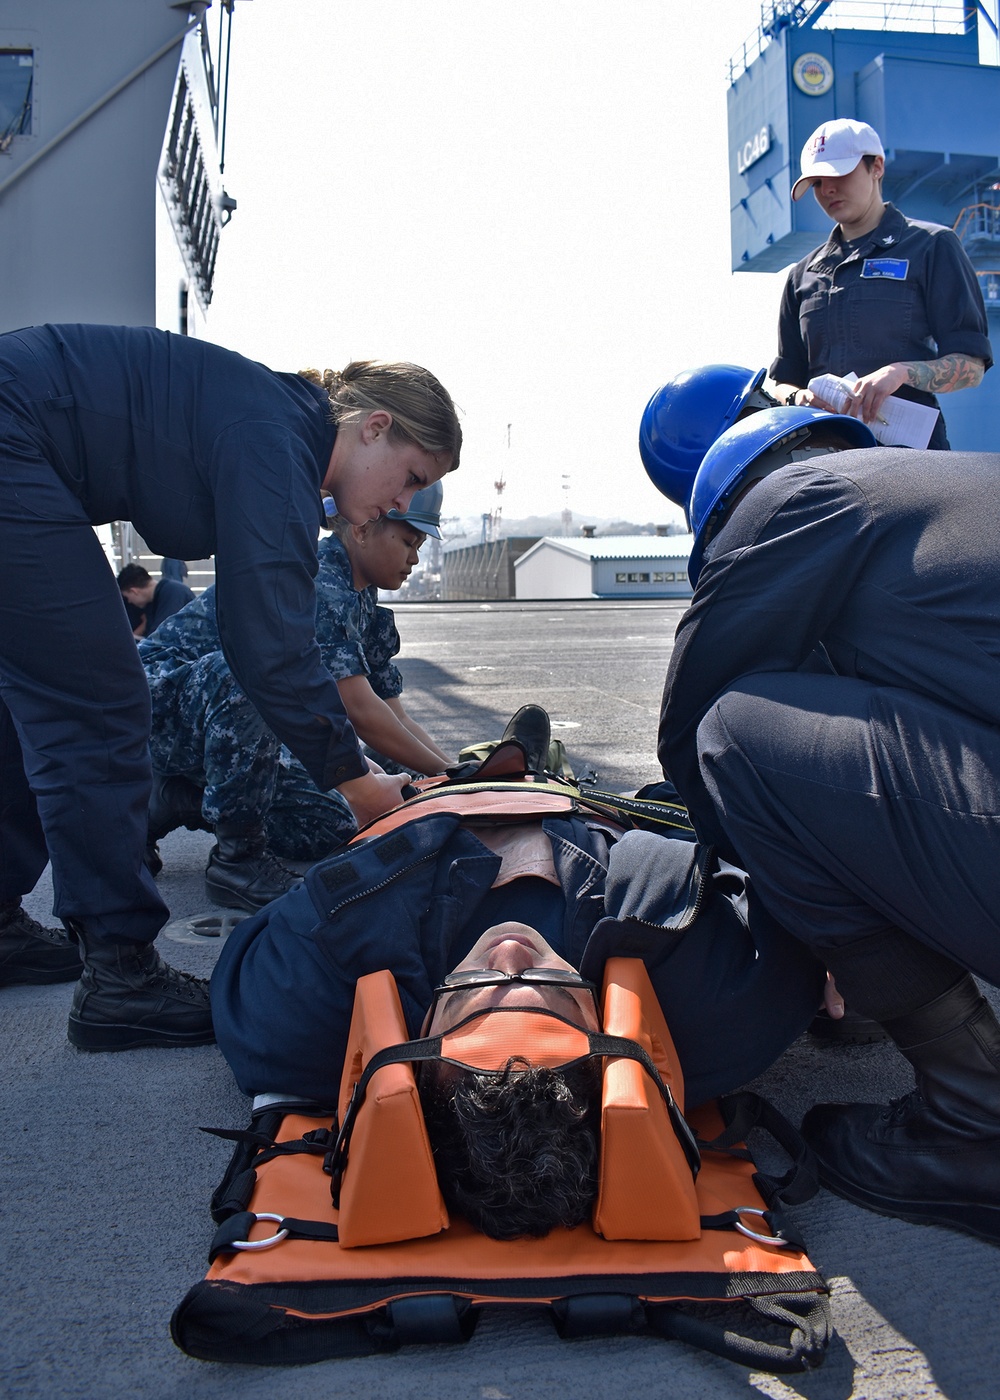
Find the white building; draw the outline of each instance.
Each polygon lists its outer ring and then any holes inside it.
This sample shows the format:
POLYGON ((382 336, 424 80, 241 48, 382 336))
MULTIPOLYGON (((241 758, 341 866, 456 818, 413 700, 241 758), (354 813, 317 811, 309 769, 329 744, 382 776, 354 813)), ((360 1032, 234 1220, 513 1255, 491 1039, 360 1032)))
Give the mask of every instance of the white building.
POLYGON ((581 537, 544 537, 515 562, 516 597, 526 599, 611 598, 617 597, 684 598, 693 594, 686 570, 693 541, 692 535, 581 537))

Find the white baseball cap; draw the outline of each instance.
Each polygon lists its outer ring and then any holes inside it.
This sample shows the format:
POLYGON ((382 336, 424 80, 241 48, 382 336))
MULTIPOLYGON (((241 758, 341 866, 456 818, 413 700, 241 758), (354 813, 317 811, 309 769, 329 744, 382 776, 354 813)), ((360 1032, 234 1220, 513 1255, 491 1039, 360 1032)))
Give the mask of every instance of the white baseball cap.
POLYGON ((884 156, 884 150, 879 136, 870 125, 851 119, 836 119, 825 123, 814 131, 803 147, 800 160, 801 175, 792 186, 791 197, 794 202, 804 195, 814 179, 825 176, 840 177, 851 173, 865 155, 884 156))

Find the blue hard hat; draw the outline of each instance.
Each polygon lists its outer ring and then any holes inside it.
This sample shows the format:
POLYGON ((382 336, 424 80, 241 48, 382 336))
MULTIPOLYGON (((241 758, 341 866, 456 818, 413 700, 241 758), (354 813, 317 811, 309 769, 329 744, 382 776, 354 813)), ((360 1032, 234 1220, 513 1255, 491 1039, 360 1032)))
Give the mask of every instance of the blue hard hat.
POLYGON ((386 513, 388 519, 407 522, 416 529, 435 539, 441 539, 440 522, 443 499, 443 486, 441 481, 437 481, 415 493, 407 509, 403 512, 393 509, 386 513))
POLYGON ((659 491, 677 504, 685 506, 696 474, 706 452, 719 435, 733 424, 747 408, 767 408, 775 402, 760 387, 767 372, 763 369, 756 372, 735 365, 715 364, 682 372, 661 386, 649 401, 642 416, 639 437, 640 456, 648 476, 659 491))
POLYGON ((821 435, 825 440, 832 432, 848 448, 863 448, 877 445, 874 434, 860 419, 805 407, 780 407, 762 411, 738 422, 722 434, 706 453, 693 485, 688 510, 690 528, 695 537, 688 568, 689 581, 694 586, 700 573, 704 549, 719 528, 734 497, 747 482, 760 478, 793 460, 792 451, 810 446, 824 446, 822 442, 812 441, 821 426, 828 430, 821 435))

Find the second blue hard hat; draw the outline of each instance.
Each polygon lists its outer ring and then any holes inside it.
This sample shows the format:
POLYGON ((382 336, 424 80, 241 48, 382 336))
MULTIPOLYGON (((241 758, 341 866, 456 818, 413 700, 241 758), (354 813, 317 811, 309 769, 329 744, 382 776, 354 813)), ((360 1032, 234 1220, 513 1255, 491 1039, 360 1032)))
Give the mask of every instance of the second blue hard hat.
POLYGON ((679 373, 660 387, 649 400, 641 419, 639 438, 640 455, 646 472, 658 490, 677 504, 686 506, 695 476, 706 452, 713 442, 745 412, 773 406, 774 400, 761 389, 766 371, 725 364, 712 364, 679 373))
POLYGON ((877 445, 872 431, 857 418, 804 407, 772 408, 739 421, 723 433, 706 453, 691 490, 687 516, 694 539, 688 569, 689 580, 694 587, 700 573, 704 549, 719 528, 738 491, 748 484, 795 460, 793 453, 812 447, 835 452, 838 448, 864 448, 877 445))

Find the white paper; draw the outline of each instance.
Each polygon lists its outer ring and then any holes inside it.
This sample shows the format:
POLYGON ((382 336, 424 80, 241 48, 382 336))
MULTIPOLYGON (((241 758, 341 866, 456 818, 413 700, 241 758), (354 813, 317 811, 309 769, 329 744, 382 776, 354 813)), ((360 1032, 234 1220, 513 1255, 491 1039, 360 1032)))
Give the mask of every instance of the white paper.
MULTIPOLYGON (((890 395, 884 402, 880 410, 880 419, 869 425, 877 441, 882 445, 921 449, 926 448, 939 416, 939 410, 920 403, 890 395)), ((841 377, 828 373, 811 379, 808 384, 809 390, 840 413, 846 413, 853 399, 849 387, 858 382, 858 375, 851 373, 841 377)))

